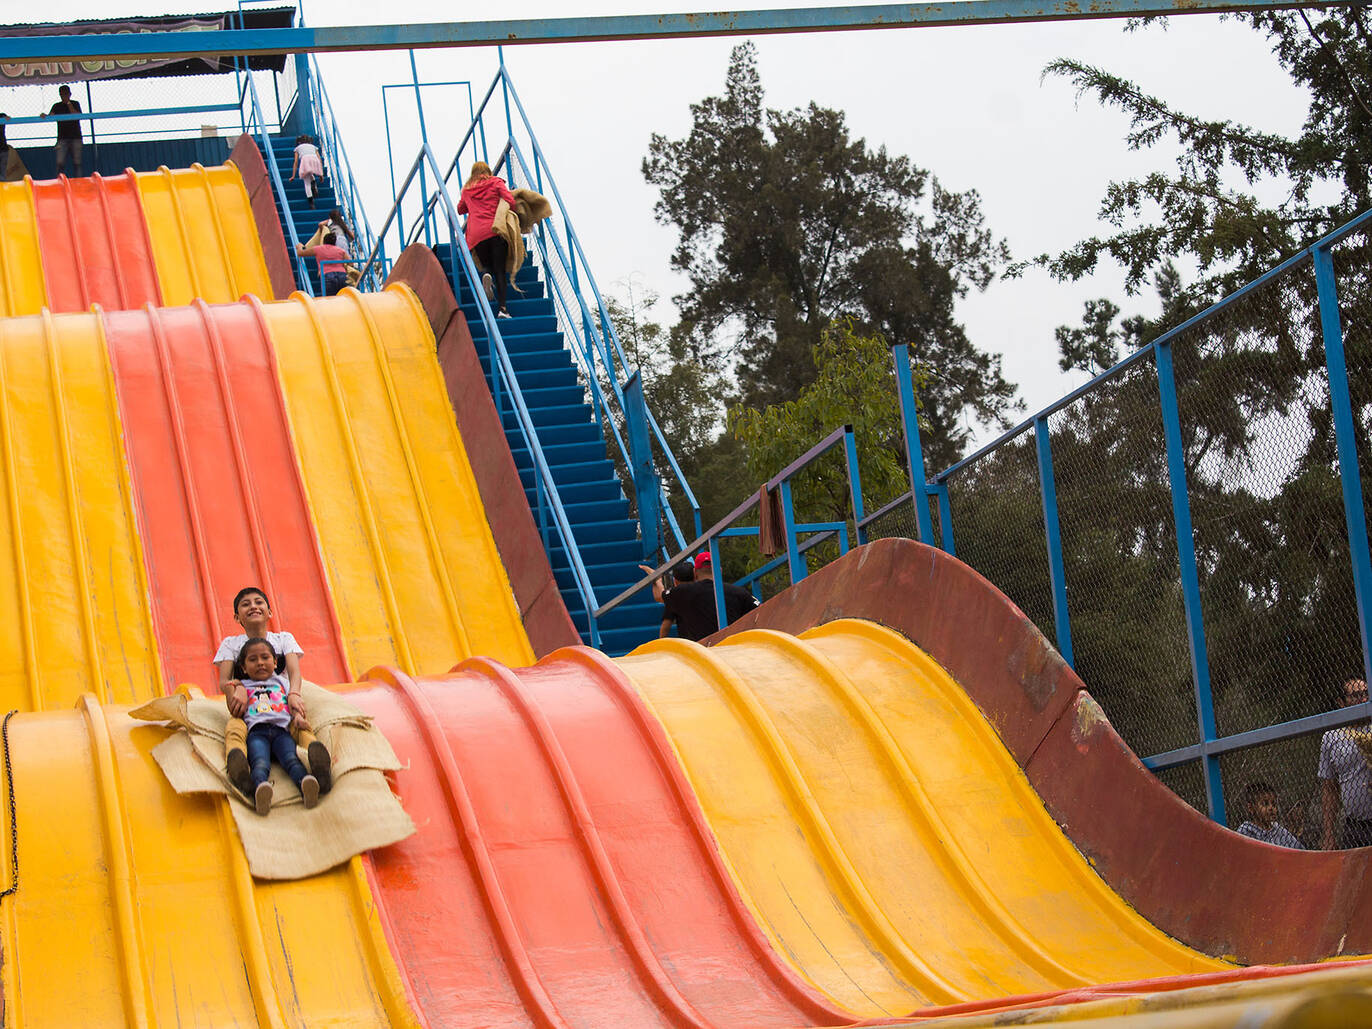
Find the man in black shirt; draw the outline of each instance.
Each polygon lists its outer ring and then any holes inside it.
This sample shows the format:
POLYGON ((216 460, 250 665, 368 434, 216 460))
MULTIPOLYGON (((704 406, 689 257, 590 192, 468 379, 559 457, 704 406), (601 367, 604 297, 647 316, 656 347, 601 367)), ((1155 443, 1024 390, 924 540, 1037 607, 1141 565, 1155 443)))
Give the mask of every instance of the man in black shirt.
MULTIPOLYGON (((57 122, 57 134, 55 152, 56 158, 56 174, 61 175, 69 154, 74 165, 75 177, 80 177, 82 173, 82 129, 80 120, 66 120, 57 122)), ((54 104, 46 116, 76 114, 82 111, 79 102, 72 100, 70 86, 64 85, 59 88, 60 101, 54 104)))
MULTIPOLYGON (((697 555, 694 562, 695 579, 664 590, 659 583, 654 583, 654 595, 664 606, 664 622, 669 619, 675 621, 680 637, 698 641, 718 630, 710 553, 706 551, 697 555)), ((746 613, 759 605, 759 601, 749 592, 727 581, 723 585, 726 619, 730 624, 746 613)))

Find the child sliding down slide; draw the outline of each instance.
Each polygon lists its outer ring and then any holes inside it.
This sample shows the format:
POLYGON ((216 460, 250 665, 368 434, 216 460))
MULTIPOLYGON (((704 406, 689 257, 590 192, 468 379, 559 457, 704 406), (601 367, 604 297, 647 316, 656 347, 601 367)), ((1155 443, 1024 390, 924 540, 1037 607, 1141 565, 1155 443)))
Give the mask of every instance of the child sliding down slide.
POLYGON ((247 728, 243 719, 249 700, 246 689, 234 686, 235 663, 247 641, 252 638, 266 638, 278 656, 276 672, 285 674, 289 688, 286 699, 288 710, 296 717, 290 721, 289 730, 298 745, 306 750, 310 773, 318 781, 321 794, 329 792, 332 783, 331 760, 327 748, 312 734, 301 693, 300 658, 304 652, 291 633, 269 631, 267 627, 272 614, 270 603, 264 591, 249 585, 238 592, 233 603, 234 619, 244 628, 244 634, 224 637, 214 657, 220 690, 224 694, 230 717, 225 730, 227 770, 230 781, 243 793, 251 798, 254 788, 250 774, 246 743, 247 728))
POLYGON ((269 780, 271 763, 274 757, 299 788, 306 808, 313 808, 318 802, 320 785, 316 777, 308 773, 298 756, 295 742, 287 729, 293 719, 288 707, 287 698, 290 688, 287 679, 276 671, 277 653, 266 639, 258 637, 247 640, 235 664, 236 679, 232 685, 244 687, 250 697, 244 719, 247 724, 247 753, 253 790, 251 794, 258 814, 266 816, 272 805, 273 787, 269 780))

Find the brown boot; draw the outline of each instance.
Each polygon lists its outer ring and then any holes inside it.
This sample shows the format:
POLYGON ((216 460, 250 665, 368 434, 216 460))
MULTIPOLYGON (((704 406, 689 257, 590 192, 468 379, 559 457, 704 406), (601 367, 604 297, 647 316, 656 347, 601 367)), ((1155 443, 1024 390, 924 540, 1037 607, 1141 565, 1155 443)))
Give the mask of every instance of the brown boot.
POLYGON ((257 814, 261 816, 267 815, 271 807, 273 796, 273 788, 270 781, 265 781, 257 785, 253 795, 257 814))
POLYGON ((234 748, 227 751, 226 763, 228 776, 231 782, 243 795, 252 798, 254 791, 249 764, 245 751, 238 748, 234 748))
POLYGON ((331 758, 327 749, 324 744, 316 739, 307 746, 308 765, 310 773, 318 782, 318 789, 320 794, 325 794, 330 791, 332 784, 331 758))

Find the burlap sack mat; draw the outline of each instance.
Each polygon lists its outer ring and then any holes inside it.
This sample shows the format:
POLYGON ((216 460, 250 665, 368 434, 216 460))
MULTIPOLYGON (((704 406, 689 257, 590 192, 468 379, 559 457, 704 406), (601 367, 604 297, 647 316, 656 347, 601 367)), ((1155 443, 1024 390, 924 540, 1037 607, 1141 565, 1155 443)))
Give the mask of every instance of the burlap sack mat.
POLYGON ((313 810, 305 810, 297 787, 274 761, 271 772, 274 794, 272 810, 265 818, 227 781, 223 731, 229 716, 222 698, 191 700, 183 695, 159 698, 130 712, 132 718, 172 722, 178 729, 153 750, 153 756, 176 793, 217 793, 227 796, 252 874, 263 879, 296 879, 320 873, 362 852, 402 840, 416 831, 413 823, 391 791, 382 772, 402 767, 389 744, 361 711, 337 695, 306 682, 302 686, 306 709, 317 736, 331 752, 334 786, 313 810))

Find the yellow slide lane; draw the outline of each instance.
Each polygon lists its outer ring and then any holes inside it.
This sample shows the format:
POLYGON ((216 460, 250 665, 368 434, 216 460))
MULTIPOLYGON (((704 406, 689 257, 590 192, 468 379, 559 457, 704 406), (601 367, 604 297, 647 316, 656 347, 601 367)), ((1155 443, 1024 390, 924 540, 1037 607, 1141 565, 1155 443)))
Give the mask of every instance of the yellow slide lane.
POLYGON ((1059 830, 976 706, 936 663, 892 631, 865 622, 839 621, 809 631, 800 639, 768 631, 744 632, 709 650, 681 640, 651 643, 618 662, 668 729, 743 895, 782 954, 834 1001, 862 1016, 894 1015, 927 1006, 1227 967, 1170 939, 1140 918, 1099 879, 1059 830))
POLYGON ((89 694, 71 711, 18 716, 10 725, 22 886, 5 904, 3 977, 6 1025, 107 1027, 173 1025, 293 1027, 303 1025, 415 1025, 357 860, 329 873, 285 884, 253 882, 224 799, 218 797, 174 795, 149 754, 169 731, 129 719, 123 708, 103 707, 89 694))
POLYGON ((46 315, 0 320, 0 540, 0 599, 12 629, 0 634, 0 709, 40 710, 70 708, 84 691, 96 691, 104 702, 131 703, 158 695, 161 683, 142 555, 133 512, 115 392, 99 318, 92 315, 46 315))
POLYGON ((232 302, 249 293, 268 299, 274 295, 246 190, 237 167, 231 164, 206 169, 197 164, 190 168, 137 173, 137 181, 144 208, 164 304, 182 307, 198 297, 210 303, 232 302))
POLYGON ((289 301, 261 306, 276 352, 297 451, 351 665, 359 673, 379 663, 418 673, 440 673, 472 654, 490 656, 517 668, 534 660, 506 572, 500 559, 442 381, 429 322, 412 291, 396 285, 377 295, 348 290, 335 299, 311 300, 298 293, 289 301))
POLYGON ((36 314, 48 303, 38 233, 36 212, 31 183, 26 179, 20 182, 0 183, 0 316, 36 314))

